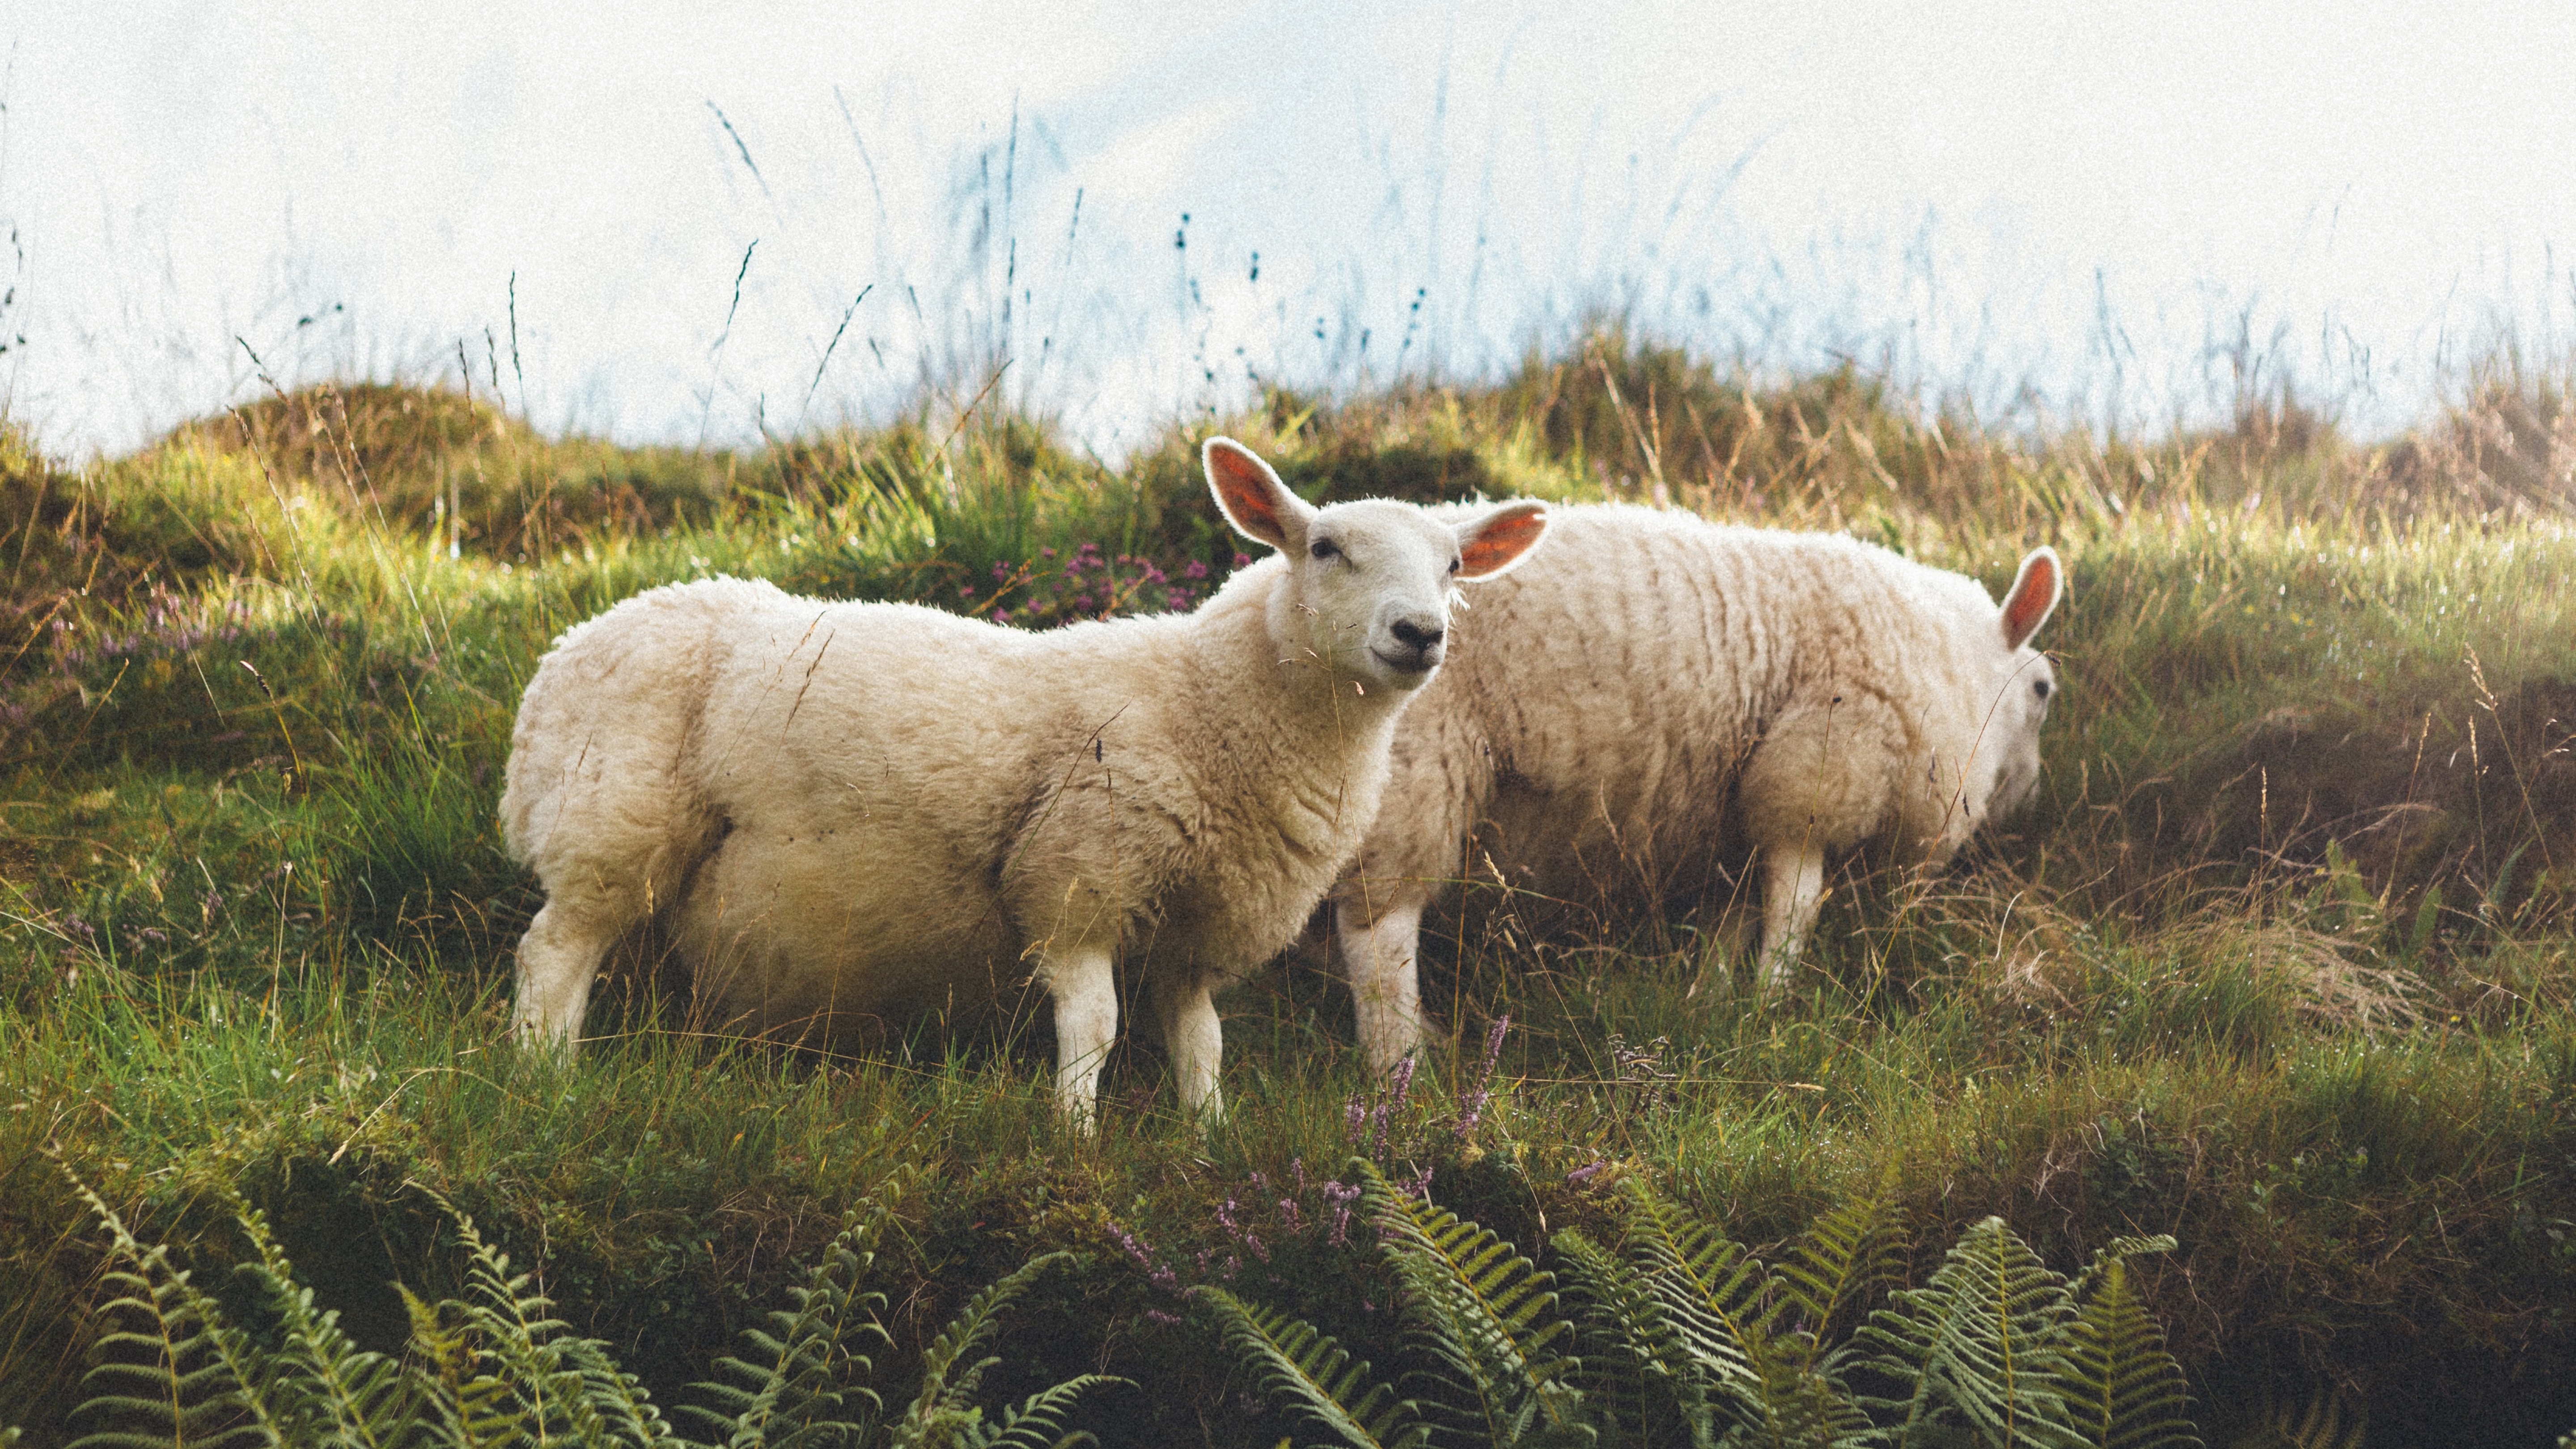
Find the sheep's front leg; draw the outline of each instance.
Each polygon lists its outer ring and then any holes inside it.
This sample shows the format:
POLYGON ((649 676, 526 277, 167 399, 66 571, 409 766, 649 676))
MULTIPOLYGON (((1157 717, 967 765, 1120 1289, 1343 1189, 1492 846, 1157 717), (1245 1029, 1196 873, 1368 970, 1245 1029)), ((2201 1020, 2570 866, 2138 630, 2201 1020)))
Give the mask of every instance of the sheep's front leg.
POLYGON ((1357 903, 1345 901, 1336 905, 1336 928, 1345 968, 1353 992, 1358 1037, 1372 1077, 1380 1076, 1423 1042, 1426 1032, 1420 1006, 1417 960, 1422 902, 1407 903, 1385 910, 1373 924, 1364 924, 1357 903))
POLYGON ((1152 992, 1176 1078, 1179 1099, 1185 1115, 1204 1131, 1223 1115, 1219 1081, 1222 1044, 1220 1020, 1212 1002, 1211 982, 1205 977, 1188 980, 1175 976, 1162 976, 1153 983, 1152 992))
POLYGON ((1087 1136, 1095 1132, 1098 1080, 1118 1027, 1118 1008, 1111 955, 1105 948, 1084 948, 1047 959, 1047 982, 1054 1005, 1059 1050, 1058 1091, 1059 1107, 1067 1121, 1087 1136))
POLYGON ((1766 877, 1764 947, 1759 979, 1764 989, 1777 989, 1787 985, 1819 912, 1823 888, 1825 854, 1821 846, 1804 842, 1792 847, 1765 847, 1766 877))

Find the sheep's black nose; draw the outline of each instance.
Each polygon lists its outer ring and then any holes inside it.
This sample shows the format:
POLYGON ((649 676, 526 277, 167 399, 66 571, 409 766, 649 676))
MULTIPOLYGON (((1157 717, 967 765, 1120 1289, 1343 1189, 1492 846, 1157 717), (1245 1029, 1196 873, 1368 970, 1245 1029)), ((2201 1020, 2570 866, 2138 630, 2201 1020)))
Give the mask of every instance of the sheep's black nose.
POLYGON ((1419 653, 1425 653, 1439 645, 1445 634, 1442 628, 1425 628, 1409 621, 1397 621, 1391 625, 1390 631, 1399 642, 1419 653))

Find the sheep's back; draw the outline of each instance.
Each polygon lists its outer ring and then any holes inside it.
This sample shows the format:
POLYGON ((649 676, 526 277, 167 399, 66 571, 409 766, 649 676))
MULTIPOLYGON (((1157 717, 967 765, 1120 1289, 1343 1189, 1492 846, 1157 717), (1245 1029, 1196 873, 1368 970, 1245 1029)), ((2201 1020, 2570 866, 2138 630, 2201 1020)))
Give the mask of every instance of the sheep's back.
POLYGON ((1949 638, 1993 608, 1974 583, 1839 535, 1800 534, 1713 524, 1689 515, 1616 505, 1557 509, 1546 548, 1525 567, 1482 588, 1458 617, 1452 658, 1399 726, 1393 782, 1360 866, 1368 877, 1440 878, 1492 865, 1529 890, 1577 896, 1625 886, 1653 891, 1699 884, 1746 852, 1772 801, 1742 798, 1745 768, 1768 733, 1803 710, 1835 712, 1839 739, 1876 798, 1893 789, 1931 727, 1951 730, 1949 638), (1463 860, 1458 843, 1471 827, 1478 833, 1463 860))

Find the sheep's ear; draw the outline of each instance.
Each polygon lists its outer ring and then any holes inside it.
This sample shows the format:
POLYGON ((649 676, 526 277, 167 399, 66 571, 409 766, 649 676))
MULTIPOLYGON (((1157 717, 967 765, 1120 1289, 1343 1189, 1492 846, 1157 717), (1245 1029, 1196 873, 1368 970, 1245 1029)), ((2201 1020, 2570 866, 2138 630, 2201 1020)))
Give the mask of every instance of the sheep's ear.
POLYGON ((1521 502, 1502 507, 1474 523, 1460 526, 1461 564, 1456 577, 1469 581, 1493 578, 1520 564, 1535 548, 1547 530, 1549 517, 1542 503, 1521 502))
POLYGON ((2063 566, 2052 548, 2043 546, 2030 552, 2023 560, 2014 583, 2001 608, 2001 625, 2007 649, 2018 649, 2032 637, 2051 614, 2063 594, 2063 566))
POLYGON ((1237 532, 1278 549, 1294 552, 1316 510, 1290 491, 1266 462, 1236 441, 1221 436, 1209 439, 1203 449, 1203 465, 1220 510, 1237 532))

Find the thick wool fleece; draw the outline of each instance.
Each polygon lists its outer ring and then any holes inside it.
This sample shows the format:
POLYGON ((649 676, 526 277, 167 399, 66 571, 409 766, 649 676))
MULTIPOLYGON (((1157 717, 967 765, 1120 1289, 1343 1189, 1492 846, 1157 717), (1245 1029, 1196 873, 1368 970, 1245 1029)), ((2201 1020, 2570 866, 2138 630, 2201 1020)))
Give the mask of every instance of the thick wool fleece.
POLYGON ((1565 900, 1713 885, 1720 855, 1759 854, 1770 868, 1766 954, 1773 976, 1786 969, 1813 918, 1824 853, 1884 840, 1901 860, 1944 861, 1993 813, 2016 805, 2037 779, 2037 731, 2055 682, 2046 659, 2008 632, 2035 629, 2056 597, 2055 555, 2043 552, 2045 593, 2010 626, 1978 583, 1846 537, 1720 526, 1687 514, 1613 505, 1557 508, 1544 556, 1476 597, 1452 658, 1402 719, 1380 814, 1352 870, 1335 889, 1342 953, 1359 994, 1362 1042, 1379 1067, 1410 1049, 1421 1033, 1412 960, 1420 911, 1466 873, 1498 869, 1511 885, 1565 900))

